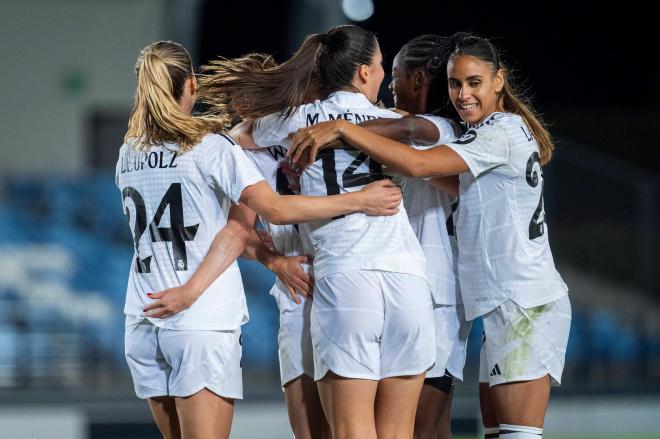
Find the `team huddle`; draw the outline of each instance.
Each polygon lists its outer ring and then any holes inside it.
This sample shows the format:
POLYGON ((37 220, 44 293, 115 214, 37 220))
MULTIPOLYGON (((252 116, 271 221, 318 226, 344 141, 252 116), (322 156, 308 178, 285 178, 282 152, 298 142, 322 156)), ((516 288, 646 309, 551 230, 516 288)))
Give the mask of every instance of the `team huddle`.
POLYGON ((138 84, 133 111, 115 172, 136 250, 127 287, 125 349, 137 396, 146 400, 164 438, 228 438, 231 427, 234 399, 242 399, 241 327, 249 318, 237 257, 256 259, 278 276, 270 292, 279 306, 279 366, 291 427, 295 438, 450 438, 450 409, 454 379, 462 380, 470 321, 482 316, 484 331, 480 362, 480 402, 486 438, 540 439, 551 386, 560 384, 571 319, 567 288, 555 268, 544 218, 542 166, 550 160, 553 146, 547 129, 521 95, 517 93, 496 48, 488 40, 463 32, 450 36, 424 35, 406 42, 393 60, 391 85, 396 108, 389 110, 376 104, 384 73, 380 48, 373 33, 356 26, 340 26, 308 37, 292 57, 280 64, 262 53, 212 61, 197 79, 187 50, 175 42, 159 41, 142 49, 136 65, 138 84), (195 102, 206 103, 207 113, 193 116, 195 102))

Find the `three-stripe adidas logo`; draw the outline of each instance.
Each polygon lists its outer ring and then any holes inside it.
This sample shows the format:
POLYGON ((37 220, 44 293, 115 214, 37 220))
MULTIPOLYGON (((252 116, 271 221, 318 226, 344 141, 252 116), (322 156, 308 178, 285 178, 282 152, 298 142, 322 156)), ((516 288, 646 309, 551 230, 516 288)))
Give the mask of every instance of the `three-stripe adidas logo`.
POLYGON ((495 365, 490 374, 491 378, 493 376, 499 375, 502 375, 502 373, 500 369, 498 364, 495 364, 495 365))

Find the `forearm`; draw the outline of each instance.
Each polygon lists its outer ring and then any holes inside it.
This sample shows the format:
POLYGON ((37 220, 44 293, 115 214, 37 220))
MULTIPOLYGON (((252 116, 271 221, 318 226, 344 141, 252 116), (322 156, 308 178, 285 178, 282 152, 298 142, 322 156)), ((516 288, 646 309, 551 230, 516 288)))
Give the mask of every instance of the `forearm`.
POLYGON ((216 236, 211 245, 207 254, 196 271, 190 278, 186 284, 199 296, 233 263, 244 250, 250 237, 250 233, 245 226, 230 221, 216 236))
POLYGON ((256 254, 258 249, 260 245, 264 245, 256 230, 253 228, 251 231, 250 235, 244 250, 239 257, 246 259, 251 260, 257 260, 257 256, 256 254))
POLYGON ((405 143, 412 143, 430 145, 436 143, 440 137, 437 127, 425 118, 413 115, 410 115, 399 119, 382 119, 372 120, 360 123, 359 125, 378 135, 394 140, 405 143))
POLYGON ((268 197, 256 197, 248 202, 249 206, 258 212, 268 222, 274 224, 293 224, 326 219, 361 211, 360 194, 356 192, 346 194, 316 197, 293 195, 282 195, 274 194, 268 197))
POLYGON ((252 229, 248 242, 241 256, 246 259, 255 260, 262 264, 263 266, 272 271, 272 264, 276 258, 283 256, 274 251, 265 244, 259 235, 256 230, 252 229))
POLYGON ((352 146, 358 149, 394 171, 404 176, 413 177, 429 176, 438 173, 433 161, 427 157, 429 151, 421 151, 399 142, 382 136, 356 125, 347 123, 342 125, 340 132, 340 137, 352 146))

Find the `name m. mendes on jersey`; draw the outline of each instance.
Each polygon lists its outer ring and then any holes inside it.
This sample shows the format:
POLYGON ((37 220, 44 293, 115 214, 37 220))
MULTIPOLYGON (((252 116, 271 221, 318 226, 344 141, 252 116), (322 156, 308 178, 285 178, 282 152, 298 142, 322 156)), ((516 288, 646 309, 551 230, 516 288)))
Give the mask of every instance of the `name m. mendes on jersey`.
MULTIPOLYGON (((369 120, 380 119, 380 117, 372 115, 368 115, 360 114, 349 112, 343 113, 328 113, 328 121, 343 119, 350 122, 357 124, 369 120)), ((306 126, 310 126, 319 123, 319 113, 315 113, 313 114, 306 114, 306 126)))
POLYGON ((177 166, 175 160, 177 156, 177 152, 167 152, 167 157, 164 151, 153 151, 148 153, 144 152, 133 154, 123 155, 121 158, 121 174, 128 173, 145 169, 144 167, 153 169, 156 168, 176 168, 177 166))

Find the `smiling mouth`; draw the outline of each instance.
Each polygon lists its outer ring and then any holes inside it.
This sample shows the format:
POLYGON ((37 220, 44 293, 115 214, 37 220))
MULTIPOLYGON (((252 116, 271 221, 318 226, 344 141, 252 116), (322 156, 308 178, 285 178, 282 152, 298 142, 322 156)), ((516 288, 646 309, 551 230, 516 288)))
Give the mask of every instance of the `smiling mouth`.
POLYGON ((464 111, 469 111, 474 109, 479 105, 475 103, 470 103, 472 104, 459 104, 459 108, 464 111))

